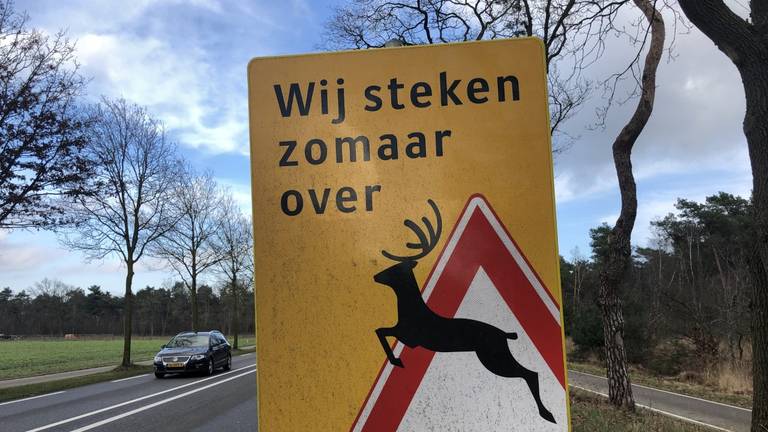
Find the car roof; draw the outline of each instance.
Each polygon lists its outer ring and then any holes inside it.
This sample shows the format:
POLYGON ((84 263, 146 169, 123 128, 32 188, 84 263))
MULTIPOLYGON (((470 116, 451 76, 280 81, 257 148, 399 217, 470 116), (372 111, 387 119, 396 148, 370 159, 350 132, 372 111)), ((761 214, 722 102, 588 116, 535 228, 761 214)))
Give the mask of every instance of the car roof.
POLYGON ((186 336, 197 335, 204 336, 212 334, 222 334, 220 331, 216 330, 211 330, 209 331, 197 331, 199 332, 187 331, 178 333, 176 336, 186 336))
POLYGON ((196 335, 201 336, 208 336, 208 335, 213 332, 206 332, 208 331, 202 332, 203 331, 197 332, 193 332, 189 331, 191 332, 182 332, 177 334, 176 336, 192 336, 196 335))

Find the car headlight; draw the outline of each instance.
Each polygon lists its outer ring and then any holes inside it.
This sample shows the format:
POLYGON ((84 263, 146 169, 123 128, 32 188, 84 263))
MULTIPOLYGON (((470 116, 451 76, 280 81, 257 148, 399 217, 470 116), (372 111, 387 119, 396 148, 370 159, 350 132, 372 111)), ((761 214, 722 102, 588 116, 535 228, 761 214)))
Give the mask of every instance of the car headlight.
POLYGON ((156 363, 160 363, 162 360, 160 356, 158 355, 157 354, 154 358, 154 362, 156 363))
POLYGON ((205 358, 205 355, 203 354, 192 355, 192 360, 201 360, 205 358))

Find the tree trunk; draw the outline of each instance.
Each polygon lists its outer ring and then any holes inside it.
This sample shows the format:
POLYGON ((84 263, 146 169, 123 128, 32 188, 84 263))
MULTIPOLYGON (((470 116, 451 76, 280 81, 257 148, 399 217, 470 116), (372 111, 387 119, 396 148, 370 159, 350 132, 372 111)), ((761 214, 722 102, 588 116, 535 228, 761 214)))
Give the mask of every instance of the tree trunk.
POLYGON ((602 311, 602 316, 604 336, 606 367, 606 371, 609 387, 609 400, 614 406, 635 410, 635 405, 627 363, 626 353, 624 343, 624 321, 621 301, 618 296, 614 284, 601 274, 599 300, 602 311))
POLYGON ((753 287, 751 295, 751 327, 753 346, 753 396, 752 431, 764 432, 768 427, 768 277, 768 202, 768 68, 768 56, 763 61, 740 69, 747 97, 747 107, 744 128, 748 143, 753 175, 753 191, 754 211, 757 233, 756 253, 760 259, 751 268, 753 287))
POLYGON ((195 333, 199 330, 198 302, 197 298, 197 294, 196 277, 193 276, 192 278, 190 290, 191 292, 192 314, 192 328, 195 333))
POLYGON ((238 334, 239 330, 239 306, 237 288, 237 278, 235 275, 232 280, 232 287, 233 309, 232 327, 234 348, 237 349, 239 348, 238 334))
POLYGON ((131 366, 131 347, 132 325, 132 281, 134 274, 133 267, 133 263, 129 261, 127 264, 127 271, 125 283, 124 310, 124 325, 123 329, 124 335, 124 340, 123 357, 121 366, 126 367, 131 366))
POLYGON ((751 326, 753 345, 753 389, 752 432, 764 432, 768 427, 768 276, 768 197, 768 98, 768 4, 764 1, 750 1, 750 21, 739 17, 720 0, 679 0, 682 9, 691 22, 713 41, 717 46, 736 66, 741 76, 745 92, 746 104, 746 113, 743 126, 748 146, 753 178, 753 202, 755 229, 755 254, 750 265, 752 283, 751 304, 751 326))
POLYGON ((577 317, 578 307, 578 282, 577 284, 578 276, 578 263, 577 261, 573 271, 574 276, 573 281, 573 290, 572 311, 572 315, 575 319, 577 317))
POLYGON ((613 143, 613 155, 621 197, 621 212, 608 238, 608 247, 607 256, 600 272, 599 302, 602 310, 606 364, 610 402, 616 406, 634 410, 635 406, 628 369, 624 341, 624 320, 619 290, 625 280, 631 261, 631 236, 637 213, 636 186, 632 170, 631 155, 633 146, 649 120, 655 99, 656 73, 663 51, 665 35, 664 23, 660 13, 655 9, 653 0, 634 0, 635 5, 642 11, 649 23, 650 45, 643 69, 641 95, 636 109, 632 117, 613 143))

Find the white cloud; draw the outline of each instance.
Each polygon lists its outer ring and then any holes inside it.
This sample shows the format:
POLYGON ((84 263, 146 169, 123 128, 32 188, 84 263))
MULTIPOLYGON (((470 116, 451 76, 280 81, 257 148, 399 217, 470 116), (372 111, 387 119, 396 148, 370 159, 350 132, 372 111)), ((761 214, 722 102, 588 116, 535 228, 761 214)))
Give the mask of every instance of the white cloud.
MULTIPOLYGON (((63 255, 62 251, 38 244, 21 241, 15 241, 11 235, 4 233, 0 239, 0 273, 6 276, 13 274, 24 274, 39 269, 41 262, 54 261, 63 255)), ((2 281, 1 283, 7 283, 7 281, 2 281)))
MULTIPOLYGON (((648 246, 653 237, 653 231, 651 225, 652 221, 662 218, 670 213, 677 213, 675 205, 679 197, 699 202, 704 202, 707 196, 711 196, 722 191, 746 198, 750 197, 752 185, 749 173, 743 175, 732 177, 720 182, 714 187, 708 181, 697 184, 684 183, 673 185, 667 188, 655 188, 638 196, 638 211, 632 235, 633 243, 642 246, 648 246)), ((619 214, 616 212, 597 217, 597 224, 606 223, 613 226, 619 214)))
MULTIPOLYGON (((643 204, 638 206, 638 211, 632 235, 633 237, 633 244, 638 244, 642 246, 647 245, 648 241, 651 237, 651 222, 675 211, 674 205, 677 201, 677 197, 668 197, 644 202, 643 204)), ((611 226, 614 225, 619 215, 618 213, 614 213, 597 218, 599 224, 605 223, 611 226)))
MULTIPOLYGON (((698 173, 714 176, 729 174, 749 173, 750 169, 742 127, 744 112, 744 97, 742 85, 735 67, 702 33, 695 29, 689 34, 678 36, 675 52, 677 56, 673 61, 662 63, 659 70, 657 96, 652 117, 635 145, 633 152, 633 166, 638 185, 663 175, 682 175, 698 173)), ((580 137, 571 150, 558 158, 556 166, 556 183, 558 202, 565 203, 615 191, 617 184, 612 158, 611 146, 615 137, 630 117, 638 101, 632 100, 622 106, 614 106, 607 119, 606 129, 586 130, 584 125, 595 124, 594 109, 605 102, 596 97, 567 125, 569 134, 580 137)), ((622 56, 631 55, 631 51, 619 39, 610 42, 604 59, 588 72, 593 79, 609 75, 621 64, 625 64, 622 56)))
POLYGON ((305 15, 311 17, 313 16, 313 6, 306 0, 290 0, 290 4, 292 9, 295 14, 305 15))
POLYGON ((150 112, 164 122, 171 136, 185 146, 211 153, 248 153, 246 67, 247 61, 253 56, 269 53, 267 39, 279 40, 280 33, 293 31, 294 27, 284 25, 292 18, 307 19, 312 16, 310 7, 301 0, 295 0, 292 9, 295 16, 290 17, 281 10, 269 10, 269 4, 250 4, 242 2, 223 3, 217 0, 142 0, 127 2, 74 0, 64 8, 52 0, 34 0, 26 4, 33 19, 32 25, 49 33, 65 28, 69 37, 76 41, 78 61, 82 64, 82 72, 92 80, 87 91, 94 102, 101 94, 111 97, 122 97, 149 108, 150 112))
MULTIPOLYGON (((49 232, 0 231, 0 288, 8 286, 18 292, 28 288, 44 278, 58 279, 68 284, 84 288, 96 283, 116 296, 124 293, 125 267, 118 257, 113 256, 97 261, 85 262, 81 254, 67 249, 59 245, 54 234, 49 232)), ((160 260, 145 255, 135 266, 134 289, 150 285, 158 285, 163 280, 176 277, 160 260)))
POLYGON ((602 166, 600 167, 595 167, 595 171, 591 173, 590 178, 586 180, 577 177, 582 175, 574 170, 566 170, 555 177, 555 185, 556 203, 563 204, 573 201, 587 198, 617 188, 617 181, 611 166, 602 166))
POLYGON ((67 29, 69 34, 74 35, 90 32, 108 32, 120 30, 134 23, 148 13, 155 14, 163 7, 184 7, 188 9, 194 8, 206 13, 223 13, 222 4, 217 0, 134 0, 128 1, 116 0, 68 0, 65 4, 58 0, 26 0, 22 3, 18 1, 18 5, 26 9, 30 14, 35 23, 49 30, 67 29))
POLYGON ((217 81, 215 69, 205 61, 206 54, 198 49, 179 52, 166 41, 153 37, 142 38, 125 34, 89 34, 82 35, 78 43, 78 56, 88 74, 95 77, 94 86, 98 92, 114 97, 122 97, 148 107, 184 145, 204 149, 213 153, 230 152, 247 153, 247 109, 245 94, 238 97, 230 94, 216 95, 217 81))

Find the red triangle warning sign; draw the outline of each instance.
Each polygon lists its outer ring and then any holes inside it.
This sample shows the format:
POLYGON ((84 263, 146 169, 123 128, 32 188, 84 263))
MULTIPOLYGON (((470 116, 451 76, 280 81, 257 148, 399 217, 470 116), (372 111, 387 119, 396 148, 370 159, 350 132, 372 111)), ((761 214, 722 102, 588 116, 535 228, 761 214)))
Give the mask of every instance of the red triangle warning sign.
POLYGON ((507 335, 506 347, 489 347, 461 352, 438 352, 418 346, 411 348, 398 340, 392 351, 403 367, 385 361, 352 427, 351 432, 440 431, 568 431, 567 386, 564 365, 560 307, 482 195, 474 195, 468 202, 424 285, 422 298, 433 312, 454 322, 471 322, 486 329, 495 327, 507 335))

